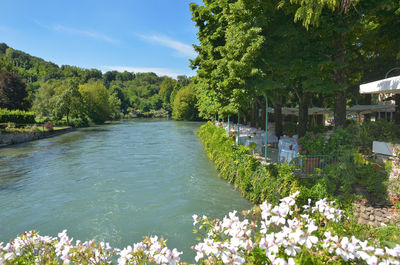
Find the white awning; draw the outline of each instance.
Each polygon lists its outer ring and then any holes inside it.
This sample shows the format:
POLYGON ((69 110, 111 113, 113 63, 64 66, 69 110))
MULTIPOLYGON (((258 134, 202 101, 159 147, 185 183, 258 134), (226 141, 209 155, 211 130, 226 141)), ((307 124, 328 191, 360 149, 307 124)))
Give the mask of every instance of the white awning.
POLYGON ((396 105, 354 105, 346 110, 347 113, 358 114, 366 114, 376 112, 394 112, 395 110, 396 105))
MULTIPOLYGON (((308 111, 308 115, 316 115, 327 114, 331 114, 333 113, 332 110, 331 110, 327 108, 321 108, 316 107, 312 108, 309 108, 308 111)), ((297 108, 291 108, 283 107, 282 110, 282 114, 285 115, 294 115, 298 116, 299 114, 299 109, 297 108)), ((269 112, 272 113, 274 113, 274 109, 273 108, 269 108, 269 112)))
POLYGON ((360 85, 360 93, 362 94, 366 94, 387 93, 400 93, 400 76, 395 76, 397 77, 393 77, 365 84, 360 85))

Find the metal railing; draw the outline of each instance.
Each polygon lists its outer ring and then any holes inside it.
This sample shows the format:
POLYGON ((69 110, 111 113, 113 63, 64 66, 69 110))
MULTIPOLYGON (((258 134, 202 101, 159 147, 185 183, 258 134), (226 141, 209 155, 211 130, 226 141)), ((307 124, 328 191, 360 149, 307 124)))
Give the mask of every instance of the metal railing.
POLYGON ((299 169, 301 173, 308 174, 317 173, 319 169, 320 170, 324 169, 326 166, 339 162, 339 160, 336 156, 332 155, 303 155, 296 157, 289 163, 295 166, 299 169))

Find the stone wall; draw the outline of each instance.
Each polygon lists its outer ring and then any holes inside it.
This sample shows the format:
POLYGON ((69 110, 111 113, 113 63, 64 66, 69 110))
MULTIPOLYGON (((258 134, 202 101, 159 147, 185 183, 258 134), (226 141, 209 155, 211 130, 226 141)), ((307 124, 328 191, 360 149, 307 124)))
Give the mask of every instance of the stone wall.
POLYGON ((74 128, 65 128, 67 129, 62 129, 49 132, 43 132, 21 133, 0 133, 0 147, 6 146, 9 145, 22 143, 40 139, 51 137, 63 134, 75 130, 74 128))
POLYGON ((367 206, 358 204, 354 204, 354 212, 358 223, 363 225, 376 226, 381 226, 385 224, 390 223, 400 225, 400 214, 399 210, 391 207, 379 207, 367 206))

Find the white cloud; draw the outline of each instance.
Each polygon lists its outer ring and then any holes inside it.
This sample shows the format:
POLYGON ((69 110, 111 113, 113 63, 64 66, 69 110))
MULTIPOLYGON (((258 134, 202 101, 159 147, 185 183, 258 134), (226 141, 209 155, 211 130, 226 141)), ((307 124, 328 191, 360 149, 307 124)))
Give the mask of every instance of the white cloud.
POLYGON ((89 31, 71 28, 60 25, 56 25, 51 28, 54 30, 60 32, 64 32, 76 35, 78 35, 90 38, 101 40, 112 43, 116 43, 120 42, 119 40, 111 37, 105 34, 99 32, 93 31, 89 31))
POLYGON ((173 78, 177 78, 178 75, 182 75, 182 73, 180 74, 175 72, 174 70, 166 68, 162 68, 142 67, 138 67, 118 66, 103 66, 100 68, 106 71, 113 71, 113 70, 121 72, 125 71, 139 73, 143 73, 152 72, 158 75, 159 76, 168 76, 173 78))
POLYGON ((49 26, 42 23, 37 20, 33 20, 33 22, 43 28, 48 29, 46 30, 51 30, 59 32, 63 32, 71 34, 100 40, 112 43, 118 43, 121 41, 119 40, 111 37, 105 34, 99 32, 93 31, 82 30, 69 27, 66 27, 61 25, 57 25, 49 26))
POLYGON ((139 35, 141 38, 149 42, 162 45, 163 46, 170 48, 176 51, 178 56, 184 57, 188 57, 195 58, 197 54, 194 50, 192 46, 181 42, 162 35, 139 35))

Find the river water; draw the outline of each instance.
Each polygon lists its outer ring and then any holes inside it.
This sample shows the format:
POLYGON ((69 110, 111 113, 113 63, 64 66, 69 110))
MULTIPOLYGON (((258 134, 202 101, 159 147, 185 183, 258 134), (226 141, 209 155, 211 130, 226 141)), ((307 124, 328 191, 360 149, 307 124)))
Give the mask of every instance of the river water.
POLYGON ((222 217, 232 210, 250 209, 251 204, 240 196, 239 192, 234 190, 233 186, 218 178, 214 165, 208 158, 195 132, 201 124, 192 122, 158 121, 134 121, 120 124, 107 125, 78 130, 64 135, 0 149, 0 242, 7 242, 18 234, 28 230, 37 230, 42 235, 55 236, 64 229, 68 229, 68 235, 83 241, 93 239, 109 242, 114 247, 120 248, 141 240, 145 235, 158 235, 168 239, 168 245, 171 249, 175 247, 184 252, 183 260, 191 262, 195 253, 189 247, 197 242, 193 233, 192 214, 222 217))

